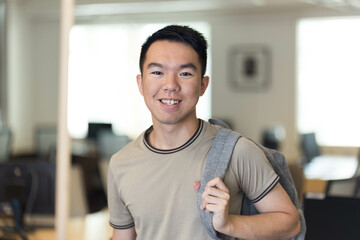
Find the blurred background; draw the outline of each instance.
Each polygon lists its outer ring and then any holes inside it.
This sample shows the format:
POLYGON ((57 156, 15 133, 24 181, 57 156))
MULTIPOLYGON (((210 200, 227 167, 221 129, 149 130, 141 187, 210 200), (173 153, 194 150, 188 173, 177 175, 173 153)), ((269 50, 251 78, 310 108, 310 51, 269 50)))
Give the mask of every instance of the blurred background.
MULTIPOLYGON (((356 159, 360 145, 360 112, 356 110, 360 102, 360 72, 358 66, 360 51, 360 0, 153 0, 149 1, 111 0, 76 0, 74 11, 74 23, 70 37, 68 119, 71 144, 72 179, 80 184, 77 191, 74 183, 72 187, 72 216, 83 216, 106 209, 106 169, 110 156, 152 124, 151 119, 136 86, 136 76, 139 72, 138 59, 141 45, 149 34, 168 24, 179 24, 188 25, 202 32, 209 42, 209 60, 207 73, 210 77, 211 84, 206 94, 200 100, 197 111, 199 117, 206 120, 211 117, 224 120, 244 135, 269 147, 282 151, 286 157, 301 199, 304 192, 325 192, 332 178, 322 177, 312 168, 306 179, 306 167, 317 155, 333 155, 356 159), (312 133, 312 154, 306 150, 303 136, 312 133), (309 186, 309 179, 315 179, 309 186), (79 199, 83 199, 83 204, 79 204, 79 199)), ((29 168, 29 162, 46 163, 51 166, 34 167, 36 173, 45 167, 54 170, 58 119, 60 4, 59 0, 0 0, 0 131, 0 157, 2 164, 13 162, 19 163, 23 173, 29 168)), ((358 164, 349 163, 351 179, 355 176, 358 164)), ((332 168, 343 169, 345 159, 332 168)), ((50 183, 55 176, 48 174, 44 181, 50 183)))

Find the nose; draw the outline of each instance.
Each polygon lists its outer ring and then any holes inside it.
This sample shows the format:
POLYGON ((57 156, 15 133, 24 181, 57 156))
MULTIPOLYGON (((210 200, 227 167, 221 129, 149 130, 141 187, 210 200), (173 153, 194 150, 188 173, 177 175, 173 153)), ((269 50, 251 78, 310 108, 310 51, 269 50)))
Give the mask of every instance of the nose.
POLYGON ((176 92, 180 90, 180 86, 178 81, 178 77, 174 74, 170 74, 165 77, 164 82, 163 90, 166 92, 176 92))

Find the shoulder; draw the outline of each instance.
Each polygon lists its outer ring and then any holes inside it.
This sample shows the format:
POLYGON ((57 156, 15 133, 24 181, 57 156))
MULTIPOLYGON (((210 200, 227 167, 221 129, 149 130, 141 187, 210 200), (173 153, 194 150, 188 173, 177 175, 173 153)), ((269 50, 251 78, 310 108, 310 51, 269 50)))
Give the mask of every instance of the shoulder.
POLYGON ((234 155, 236 156, 245 157, 250 158, 248 157, 253 157, 266 158, 264 152, 252 141, 245 137, 241 137, 238 141, 235 147, 234 151, 234 155))
POLYGON ((261 149, 252 141, 245 137, 241 137, 238 141, 234 149, 231 164, 233 168, 241 168, 237 170, 244 169, 250 170, 259 169, 265 169, 272 170, 272 167, 265 154, 262 149, 261 149))

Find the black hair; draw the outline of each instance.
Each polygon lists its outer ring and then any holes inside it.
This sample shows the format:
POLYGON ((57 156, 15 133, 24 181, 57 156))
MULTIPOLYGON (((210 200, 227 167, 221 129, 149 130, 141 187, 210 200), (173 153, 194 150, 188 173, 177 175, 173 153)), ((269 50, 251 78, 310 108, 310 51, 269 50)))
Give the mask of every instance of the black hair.
POLYGON ((199 56, 199 60, 201 64, 201 73, 203 77, 206 71, 207 59, 207 42, 203 35, 199 32, 188 26, 174 25, 168 25, 149 36, 142 46, 140 56, 139 65, 141 73, 143 72, 143 65, 145 61, 146 55, 147 52, 152 43, 163 40, 168 41, 179 42, 189 46, 193 48, 199 56))

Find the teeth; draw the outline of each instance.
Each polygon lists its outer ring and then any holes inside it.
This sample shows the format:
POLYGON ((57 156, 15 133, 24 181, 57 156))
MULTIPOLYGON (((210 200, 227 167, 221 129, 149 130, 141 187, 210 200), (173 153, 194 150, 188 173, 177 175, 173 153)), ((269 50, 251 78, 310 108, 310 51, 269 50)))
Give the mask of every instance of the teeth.
POLYGON ((164 99, 160 101, 163 103, 169 105, 174 105, 179 103, 179 100, 172 100, 174 99, 168 100, 164 100, 164 99))

